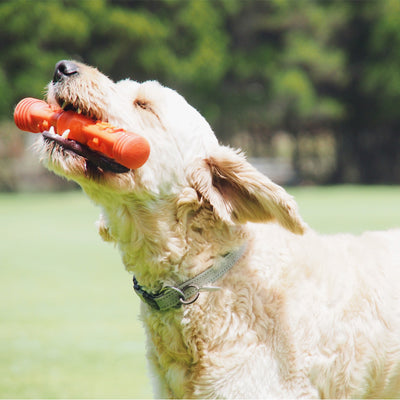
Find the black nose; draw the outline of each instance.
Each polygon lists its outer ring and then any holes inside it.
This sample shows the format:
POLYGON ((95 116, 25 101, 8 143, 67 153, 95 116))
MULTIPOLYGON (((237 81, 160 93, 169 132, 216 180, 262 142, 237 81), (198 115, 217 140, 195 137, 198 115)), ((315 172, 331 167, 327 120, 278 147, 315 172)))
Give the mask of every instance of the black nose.
POLYGON ((78 66, 72 61, 65 60, 61 60, 63 61, 60 61, 56 64, 53 78, 53 82, 57 82, 61 80, 66 77, 77 74, 79 70, 78 66))

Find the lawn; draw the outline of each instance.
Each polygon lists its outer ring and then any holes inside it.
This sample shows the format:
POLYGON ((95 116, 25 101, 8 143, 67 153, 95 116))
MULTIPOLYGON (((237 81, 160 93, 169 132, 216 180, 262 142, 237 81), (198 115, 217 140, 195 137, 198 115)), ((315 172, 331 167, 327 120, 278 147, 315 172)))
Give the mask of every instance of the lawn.
POLYGON ((73 193, 6 195, 0 195, 0 271, 1 281, 0 302, 0 397, 5 398, 140 398, 152 397, 146 369, 144 351, 144 334, 137 317, 139 302, 132 290, 131 276, 124 271, 118 252, 113 246, 102 242, 96 231, 97 208, 79 192, 73 193))
POLYGON ((313 228, 322 233, 330 233, 345 232, 360 233, 366 230, 377 230, 386 229, 394 227, 400 227, 400 186, 334 186, 332 187, 314 187, 292 188, 288 190, 296 199, 299 205, 301 214, 306 222, 313 228))
MULTIPOLYGON (((124 271, 118 252, 112 245, 103 243, 97 235, 95 226, 98 210, 80 191, 67 193, 0 195, 0 272, 1 280, 0 303, 0 398, 151 398, 151 390, 146 368, 143 328, 137 318, 139 303, 132 290, 130 275, 124 271)), ((366 229, 383 229, 400 225, 400 187, 351 187, 295 188, 289 190, 298 200, 303 217, 313 228, 326 233, 342 231, 360 232, 366 229)))

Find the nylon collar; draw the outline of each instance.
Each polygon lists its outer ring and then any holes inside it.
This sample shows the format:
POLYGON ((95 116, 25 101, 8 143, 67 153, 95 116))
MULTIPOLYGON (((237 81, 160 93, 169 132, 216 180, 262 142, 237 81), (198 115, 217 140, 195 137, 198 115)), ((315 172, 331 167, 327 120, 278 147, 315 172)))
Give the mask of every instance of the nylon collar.
POLYGON ((133 279, 134 289, 137 295, 147 304, 156 310, 163 311, 194 303, 198 299, 200 292, 207 291, 214 291, 221 288, 210 286, 224 276, 240 259, 243 255, 247 246, 247 242, 240 247, 224 255, 221 261, 209 268, 195 277, 175 286, 165 286, 162 290, 155 294, 150 293, 146 291, 139 284, 134 275, 133 279))

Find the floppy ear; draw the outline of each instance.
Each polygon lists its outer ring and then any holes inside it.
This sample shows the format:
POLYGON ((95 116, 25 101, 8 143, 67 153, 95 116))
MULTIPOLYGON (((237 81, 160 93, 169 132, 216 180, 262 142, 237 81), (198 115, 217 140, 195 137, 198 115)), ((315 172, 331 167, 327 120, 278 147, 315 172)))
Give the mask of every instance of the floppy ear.
POLYGON ((281 187, 275 184, 249 164, 243 155, 227 147, 219 147, 208 158, 197 161, 189 176, 190 183, 198 193, 213 206, 214 212, 221 218, 226 221, 240 224, 248 221, 253 222, 264 222, 275 220, 284 227, 295 233, 300 234, 304 233, 306 226, 297 211, 297 205, 293 198, 281 187))

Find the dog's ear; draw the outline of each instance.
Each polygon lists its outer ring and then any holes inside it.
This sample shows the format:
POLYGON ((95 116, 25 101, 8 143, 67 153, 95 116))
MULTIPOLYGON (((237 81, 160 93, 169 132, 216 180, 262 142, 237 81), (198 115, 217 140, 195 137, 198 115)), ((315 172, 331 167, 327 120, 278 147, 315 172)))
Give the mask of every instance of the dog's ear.
POLYGON ((276 220, 284 227, 295 233, 300 234, 304 233, 306 227, 297 210, 297 205, 293 198, 281 187, 275 184, 249 164, 243 155, 227 147, 219 147, 208 158, 197 161, 191 170, 189 176, 190 183, 200 196, 211 204, 216 214, 224 220, 235 223, 256 222, 265 222, 276 220))

